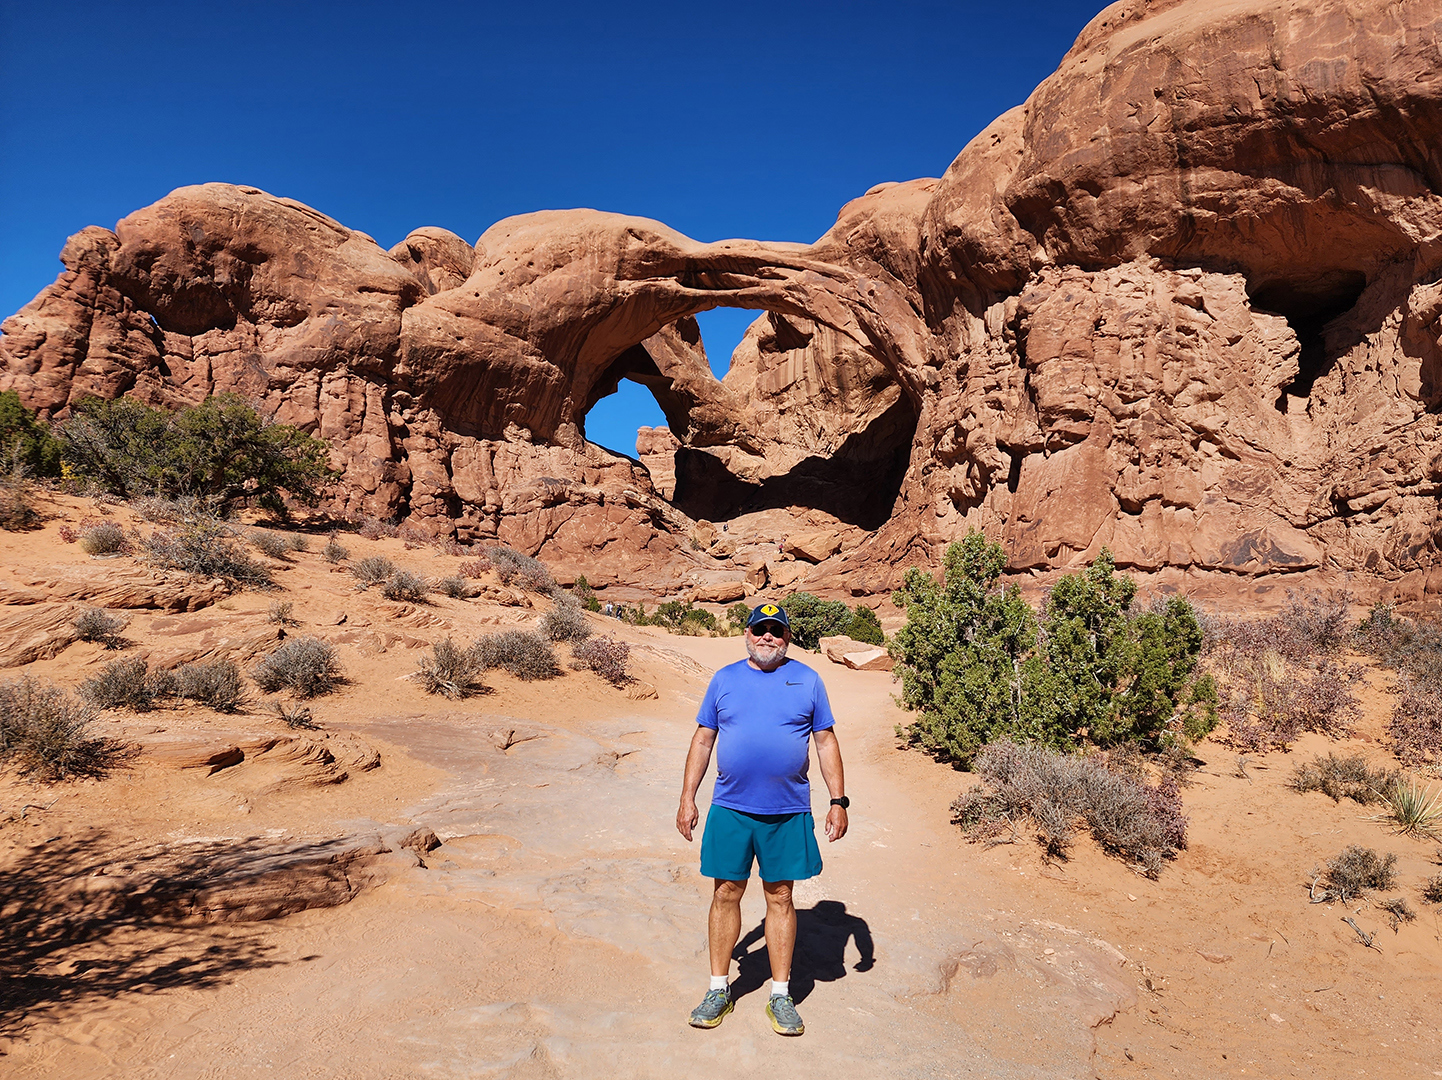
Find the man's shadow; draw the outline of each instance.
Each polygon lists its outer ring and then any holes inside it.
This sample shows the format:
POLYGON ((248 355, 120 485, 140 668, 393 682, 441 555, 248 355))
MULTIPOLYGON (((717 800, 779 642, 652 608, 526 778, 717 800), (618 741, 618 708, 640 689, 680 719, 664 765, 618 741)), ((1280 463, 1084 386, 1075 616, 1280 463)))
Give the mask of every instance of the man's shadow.
MULTIPOLYGON (((830 982, 846 976, 845 951, 848 941, 854 938, 861 958, 854 968, 859 972, 870 971, 874 965, 874 945, 868 925, 864 919, 847 913, 844 902, 823 899, 809 909, 797 909, 797 938, 790 978, 790 992, 794 1002, 801 1004, 811 992, 817 981, 830 982)), ((771 977, 768 950, 764 942, 764 920, 743 937, 733 952, 733 958, 739 962, 738 977, 731 987, 734 998, 739 998, 762 987, 771 977), (754 951, 747 951, 759 941, 762 947, 754 951)))

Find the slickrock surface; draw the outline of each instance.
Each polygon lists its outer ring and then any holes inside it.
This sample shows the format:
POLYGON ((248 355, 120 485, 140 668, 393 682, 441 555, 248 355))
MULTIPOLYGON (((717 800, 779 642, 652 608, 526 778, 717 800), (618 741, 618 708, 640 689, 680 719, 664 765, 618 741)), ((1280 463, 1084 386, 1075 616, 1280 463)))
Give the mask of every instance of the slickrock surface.
POLYGON ((1437 553, 1442 345, 1442 4, 1435 0, 1127 0, 1107 8, 1086 28, 1053 76, 969 143, 941 178, 880 185, 842 209, 836 226, 814 244, 696 243, 656 222, 589 210, 543 211, 497 222, 472 248, 442 229, 420 228, 391 250, 299 203, 226 183, 183 188, 109 229, 89 226, 68 241, 58 281, 3 324, 0 384, 57 417, 85 393, 178 402, 232 389, 328 440, 347 480, 333 492, 332 511, 409 515, 413 523, 468 539, 499 539, 597 582, 644 578, 682 588, 694 572, 738 565, 734 554, 689 543, 695 520, 742 522, 771 512, 814 517, 843 541, 805 576, 810 587, 876 594, 973 525, 1004 542, 1012 571, 1066 568, 1109 546, 1121 564, 1179 584, 1194 575, 1358 574, 1407 600, 1442 589, 1437 553), (668 470, 664 438, 643 435, 639 465, 584 440, 585 414, 624 377, 652 388, 678 444, 668 470), (722 381, 712 378, 692 315, 719 305, 761 310, 722 381))

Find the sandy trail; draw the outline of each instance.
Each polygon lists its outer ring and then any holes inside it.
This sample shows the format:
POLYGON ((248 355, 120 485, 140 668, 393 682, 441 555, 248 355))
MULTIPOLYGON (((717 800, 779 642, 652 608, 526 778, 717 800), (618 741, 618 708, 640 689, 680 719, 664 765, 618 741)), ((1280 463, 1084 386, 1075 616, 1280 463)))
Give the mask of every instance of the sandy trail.
MULTIPOLYGON (((705 913, 710 884, 697 873, 698 852, 673 829, 680 771, 704 680, 691 671, 662 685, 661 709, 612 709, 542 721, 498 713, 486 698, 419 716, 377 717, 347 725, 440 771, 441 785, 393 816, 430 825, 446 843, 426 860, 340 909, 303 912, 266 927, 267 962, 214 989, 125 996, 86 1010, 83 1020, 39 1031, 8 1059, 16 1077, 385 1077, 748 1076, 769 1068, 797 1078, 855 1073, 904 1077, 1067 1077, 1091 1075, 1092 1025, 1135 1001, 1134 977, 1122 973, 1120 952, 1083 932, 1018 916, 995 884, 971 878, 945 808, 957 778, 919 760, 898 771, 889 675, 848 671, 806 656, 823 671, 837 715, 853 804, 851 834, 824 849, 825 874, 796 888, 801 936, 792 983, 808 1032, 799 1041, 776 1037, 763 1016, 767 962, 759 931, 765 906, 757 886, 746 896, 738 1010, 713 1032, 690 1029, 684 1018, 706 987, 705 913)), ((738 639, 669 639, 709 671, 738 656, 738 639)), ((824 808, 826 792, 813 765, 815 803, 824 808)))

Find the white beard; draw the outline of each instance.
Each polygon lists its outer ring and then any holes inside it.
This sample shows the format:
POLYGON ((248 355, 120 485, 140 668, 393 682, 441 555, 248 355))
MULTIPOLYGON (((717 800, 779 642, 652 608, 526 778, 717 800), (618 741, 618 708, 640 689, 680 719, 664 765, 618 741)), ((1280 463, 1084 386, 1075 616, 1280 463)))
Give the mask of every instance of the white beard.
POLYGON ((770 646, 755 642, 751 637, 747 636, 746 645, 748 656, 761 670, 768 672, 773 671, 785 661, 788 647, 788 643, 783 641, 774 646, 770 646))

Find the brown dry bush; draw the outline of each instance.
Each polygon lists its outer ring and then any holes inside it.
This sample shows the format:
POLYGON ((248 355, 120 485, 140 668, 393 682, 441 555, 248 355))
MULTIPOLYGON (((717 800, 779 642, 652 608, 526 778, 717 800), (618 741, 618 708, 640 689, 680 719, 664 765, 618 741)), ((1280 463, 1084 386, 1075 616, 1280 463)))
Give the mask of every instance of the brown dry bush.
POLYGON ((554 579, 542 563, 505 546, 497 546, 487 549, 486 554, 501 584, 508 585, 514 581, 522 587, 534 592, 549 593, 557 586, 554 579))
POLYGON ((86 702, 98 708, 129 708, 137 712, 148 711, 162 700, 175 695, 174 678, 171 672, 160 669, 151 670, 143 657, 116 660, 106 665, 98 675, 80 684, 79 693, 86 702))
POLYGON ((953 819, 971 839, 989 838, 1029 820, 1049 853, 1063 857, 1074 839, 1077 822, 1084 823, 1098 843, 1110 853, 1139 863, 1149 877, 1157 877, 1164 861, 1186 847, 1186 824, 1176 778, 1168 775, 1157 788, 1108 768, 1098 758, 1069 755, 1041 747, 1002 741, 987 745, 976 757, 973 768, 984 783, 964 793, 952 805, 953 819))
POLYGON ((1442 874, 1438 874, 1426 881, 1423 886, 1421 892, 1422 898, 1425 902, 1435 904, 1442 904, 1442 874))
POLYGON ((1399 777, 1396 771, 1384 767, 1372 768, 1361 754, 1353 754, 1340 757, 1330 753, 1325 757, 1317 756, 1310 762, 1297 764, 1290 786, 1300 793, 1319 791, 1338 802, 1344 797, 1364 805, 1380 801, 1383 792, 1399 777))
POLYGON ((551 679, 561 674, 551 643, 537 633, 520 630, 510 630, 481 636, 471 647, 485 669, 501 667, 522 680, 551 679))
POLYGON ((92 555, 120 553, 128 550, 128 540, 124 531, 119 524, 112 521, 103 521, 82 530, 79 541, 83 550, 92 555))
POLYGON ((397 569, 382 585, 382 594, 386 599, 401 602, 424 603, 429 593, 429 585, 423 577, 409 570, 397 569))
POLYGON ((334 534, 331 534, 321 552, 323 558, 329 563, 337 563, 347 560, 350 555, 349 549, 342 545, 334 534))
POLYGON ((585 640, 592 632, 590 624, 578 606, 567 598, 555 600, 551 609, 540 620, 539 631, 553 642, 571 641, 576 642, 585 640))
POLYGON ((219 519, 202 517, 187 522, 173 529, 157 530, 141 541, 143 557, 152 565, 204 577, 221 577, 233 587, 249 587, 268 590, 276 587, 269 570, 250 556, 235 542, 233 530, 219 519))
POLYGON ((364 517, 357 532, 363 539, 374 540, 384 537, 391 538, 396 537, 400 531, 397 526, 374 517, 364 517))
POLYGON ((464 578, 459 575, 452 575, 439 579, 435 584, 435 590, 445 596, 456 599, 465 599, 469 594, 469 588, 464 578))
POLYGON ((1269 648, 1238 647, 1234 641, 1221 666, 1221 713, 1228 727, 1217 739, 1245 753, 1287 748, 1303 731, 1319 732, 1333 738, 1347 737, 1360 713, 1360 705, 1351 688, 1360 676, 1360 667, 1323 656, 1310 670, 1300 663, 1290 662, 1283 652, 1269 648))
POLYGON ((13 763, 21 774, 46 781, 56 781, 74 777, 102 778, 126 753, 123 745, 112 739, 92 735, 89 730, 96 716, 93 707, 75 701, 61 688, 36 682, 27 675, 18 680, 0 684, 0 761, 13 763))
POLYGON ((463 649, 455 644, 449 637, 433 645, 432 655, 421 659, 417 678, 427 693, 437 694, 454 699, 461 699, 487 691, 480 677, 486 666, 475 648, 463 649))
POLYGON ((73 624, 80 640, 99 643, 108 649, 122 648, 127 643, 121 635, 130 622, 128 616, 109 613, 101 608, 88 608, 76 617, 73 624))
POLYGON ((258 530, 249 534, 248 538, 252 546, 258 551, 270 558, 284 561, 291 550, 289 543, 283 535, 262 530, 258 530))
POLYGON ((297 697, 309 698, 330 693, 344 679, 343 670, 332 644, 314 636, 305 636, 285 642, 252 669, 252 676, 263 692, 272 693, 288 689, 297 697))
POLYGON ((609 636, 599 637, 593 636, 572 644, 572 655, 576 663, 593 671, 614 685, 620 686, 630 681, 631 677, 628 669, 630 648, 629 644, 609 636))
POLYGON ((482 551, 470 560, 462 563, 458 568, 461 575, 470 578, 480 578, 492 569, 492 562, 482 551))
POLYGON ((385 583, 396 571, 395 563, 383 556, 367 556, 352 564, 349 569, 349 573, 356 578, 361 587, 385 583))
POLYGON ((242 708, 245 702, 244 686, 239 668, 231 659, 219 659, 209 662, 194 662, 180 665, 173 673, 175 695, 181 698, 198 702, 218 712, 233 713, 242 708))
POLYGON ((1417 917, 1415 912, 1407 901, 1405 897, 1399 896, 1394 898, 1380 902, 1377 906, 1380 910, 1388 914, 1390 926, 1394 933, 1398 931, 1402 923, 1409 923, 1415 921, 1417 917))
POLYGON ((1345 902, 1373 891, 1387 891, 1395 884, 1395 868, 1398 856, 1392 852, 1380 857, 1375 850, 1357 845, 1349 845, 1322 868, 1314 869, 1311 890, 1312 900, 1316 903, 1334 900, 1345 902))

